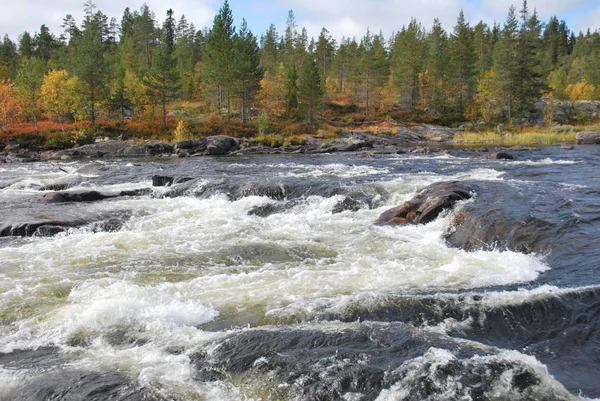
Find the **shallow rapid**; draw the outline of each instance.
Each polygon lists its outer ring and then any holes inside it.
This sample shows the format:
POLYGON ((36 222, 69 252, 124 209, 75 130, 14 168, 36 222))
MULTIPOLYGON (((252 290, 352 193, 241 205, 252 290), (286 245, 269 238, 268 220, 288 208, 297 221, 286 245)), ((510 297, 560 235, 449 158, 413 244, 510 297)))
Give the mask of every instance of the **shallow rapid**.
POLYGON ((325 155, 278 155, 243 157, 55 162, 0 165, 0 228, 33 221, 68 221, 67 231, 0 237, 0 400, 84 399, 89 400, 440 400, 570 400, 600 398, 600 247, 595 242, 600 230, 600 148, 587 146, 565 151, 555 147, 516 153, 516 160, 479 160, 460 150, 446 155, 378 155, 363 159, 352 153, 325 155), (373 224, 382 212, 411 198, 421 187, 446 179, 471 183, 479 192, 427 225, 380 226, 373 224), (461 210, 478 210, 473 205, 518 226, 541 223, 527 238, 540 236, 527 251, 500 241, 467 250, 453 244, 449 235, 461 210), (52 203, 43 198, 59 186, 67 191, 93 190, 116 195, 100 201, 52 203), (154 175, 193 178, 170 187, 151 187, 154 175))

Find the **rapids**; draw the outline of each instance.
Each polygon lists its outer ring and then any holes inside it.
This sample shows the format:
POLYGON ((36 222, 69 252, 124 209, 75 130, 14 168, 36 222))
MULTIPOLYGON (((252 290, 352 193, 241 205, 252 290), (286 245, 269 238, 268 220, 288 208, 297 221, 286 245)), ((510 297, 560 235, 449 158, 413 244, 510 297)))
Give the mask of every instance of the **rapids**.
POLYGON ((133 160, 108 160, 0 165, 0 228, 31 221, 68 221, 65 232, 41 232, 31 237, 7 236, 0 238, 0 400, 476 400, 571 400, 600 398, 600 247, 595 242, 600 231, 600 147, 581 147, 568 151, 553 147, 534 152, 516 152, 516 160, 479 160, 460 150, 446 155, 382 155, 358 159, 354 153, 326 155, 284 155, 133 160), (456 213, 475 205, 508 218, 517 226, 542 221, 545 234, 540 246, 524 254, 510 241, 469 249, 453 246, 452 226, 456 213), (382 212, 409 199, 422 187, 445 179, 471 182, 480 193, 427 225, 387 227, 373 224, 382 212), (42 198, 56 187, 116 194, 133 190, 152 189, 92 202, 49 203, 42 198), (193 179, 171 187, 151 187, 154 174, 193 179))

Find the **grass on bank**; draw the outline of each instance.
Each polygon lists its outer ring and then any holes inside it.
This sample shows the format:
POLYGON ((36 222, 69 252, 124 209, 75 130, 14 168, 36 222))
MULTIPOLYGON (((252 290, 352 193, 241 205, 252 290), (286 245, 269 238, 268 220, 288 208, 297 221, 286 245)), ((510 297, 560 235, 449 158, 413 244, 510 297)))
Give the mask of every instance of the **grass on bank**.
POLYGON ((454 138, 455 144, 465 146, 548 146, 561 143, 572 144, 576 144, 576 134, 574 131, 566 132, 552 132, 552 130, 527 130, 527 131, 508 133, 501 133, 489 132, 485 133, 477 132, 471 132, 457 133, 454 138))

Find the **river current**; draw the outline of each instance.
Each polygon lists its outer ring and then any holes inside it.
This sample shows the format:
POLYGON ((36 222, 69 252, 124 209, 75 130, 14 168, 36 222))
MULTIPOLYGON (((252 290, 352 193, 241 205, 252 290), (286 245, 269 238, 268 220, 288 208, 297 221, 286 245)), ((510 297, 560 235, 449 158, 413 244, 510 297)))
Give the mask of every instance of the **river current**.
POLYGON ((147 160, 93 160, 0 165, 0 226, 24 221, 58 219, 87 222, 54 235, 0 238, 0 400, 571 400, 600 398, 600 227, 600 147, 578 147, 571 151, 550 147, 539 151, 515 152, 516 160, 476 160, 471 153, 452 151, 446 155, 376 155, 362 158, 353 153, 325 155, 277 155, 242 157, 158 158, 147 160), (446 179, 475 183, 488 203, 517 227, 533 218, 546 224, 549 246, 540 252, 520 253, 499 244, 469 251, 450 246, 444 238, 457 211, 445 213, 429 224, 414 226, 374 226, 380 213, 411 198, 421 187, 446 179), (122 196, 95 202, 49 203, 42 199, 50 185, 68 183, 70 191, 85 189, 109 193, 150 188, 133 196, 122 196), (151 187, 154 174, 195 179, 172 187, 151 187))

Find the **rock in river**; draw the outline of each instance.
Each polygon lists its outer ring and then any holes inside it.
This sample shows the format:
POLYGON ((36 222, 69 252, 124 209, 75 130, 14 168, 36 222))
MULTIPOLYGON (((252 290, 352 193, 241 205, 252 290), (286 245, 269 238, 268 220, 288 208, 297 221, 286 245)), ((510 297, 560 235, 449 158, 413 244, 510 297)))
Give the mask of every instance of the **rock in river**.
POLYGON ((424 188, 410 200, 399 206, 386 211, 382 213, 376 223, 380 225, 413 224, 425 224, 434 220, 443 211, 452 208, 457 201, 469 199, 472 197, 470 188, 463 184, 456 181, 447 181, 432 184, 424 188))

